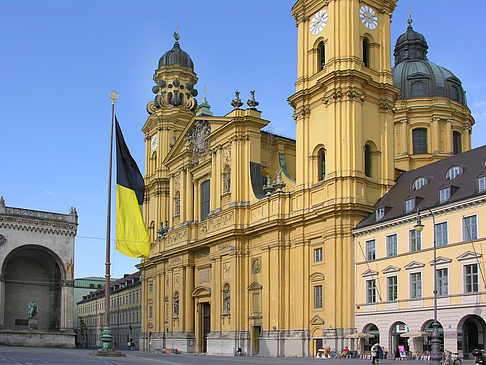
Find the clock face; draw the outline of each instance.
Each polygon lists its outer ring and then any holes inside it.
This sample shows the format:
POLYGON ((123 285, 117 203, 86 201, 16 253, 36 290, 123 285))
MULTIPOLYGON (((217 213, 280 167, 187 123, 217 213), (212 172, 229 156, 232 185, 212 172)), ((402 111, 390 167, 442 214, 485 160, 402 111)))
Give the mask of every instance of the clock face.
POLYGON ((153 151, 155 151, 157 147, 158 138, 156 133, 152 138, 151 141, 151 147, 153 151))
POLYGON ((378 20, 376 14, 376 12, 370 7, 366 5, 362 5, 360 9, 360 18, 364 26, 369 29, 372 30, 376 28, 378 24, 378 20))
POLYGON ((315 15, 311 21, 310 26, 310 30, 311 34, 316 35, 320 33, 323 30, 327 23, 328 19, 328 14, 326 10, 320 10, 319 12, 315 14, 315 15))

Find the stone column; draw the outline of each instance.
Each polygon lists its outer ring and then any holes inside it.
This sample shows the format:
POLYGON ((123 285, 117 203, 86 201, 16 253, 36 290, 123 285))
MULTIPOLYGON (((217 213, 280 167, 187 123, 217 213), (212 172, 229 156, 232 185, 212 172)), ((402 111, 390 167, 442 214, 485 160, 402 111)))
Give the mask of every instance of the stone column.
POLYGON ((0 329, 4 328, 5 326, 5 289, 4 274, 0 274, 0 329))
POLYGON ((401 141, 401 155, 406 155, 410 154, 408 149, 409 147, 408 142, 409 124, 409 120, 405 119, 404 119, 400 121, 401 125, 400 131, 401 137, 400 135, 401 141))
POLYGON ((445 128, 445 153, 449 153, 451 154, 453 153, 452 140, 452 124, 453 120, 451 119, 447 119, 446 122, 447 122, 445 128))
POLYGON ((431 150, 434 154, 442 152, 440 149, 440 131, 439 124, 440 118, 436 117, 432 117, 431 120, 431 150))
POLYGON ((184 277, 184 326, 183 330, 187 332, 194 332, 194 325, 193 327, 194 322, 193 318, 194 314, 194 301, 192 297, 192 292, 194 288, 193 271, 194 266, 188 264, 185 266, 184 277))
POLYGON ((73 317, 74 305, 73 301, 74 293, 74 289, 72 285, 68 282, 63 282, 61 288, 61 294, 60 292, 61 297, 60 310, 60 327, 61 331, 72 331, 75 326, 73 322, 73 317))

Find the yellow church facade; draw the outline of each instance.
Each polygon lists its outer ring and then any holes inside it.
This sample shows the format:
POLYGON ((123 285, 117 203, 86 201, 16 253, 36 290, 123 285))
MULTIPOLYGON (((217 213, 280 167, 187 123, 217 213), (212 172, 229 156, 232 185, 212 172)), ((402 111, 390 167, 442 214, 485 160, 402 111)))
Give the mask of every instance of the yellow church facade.
POLYGON ((346 336, 355 332, 355 253, 352 229, 374 210, 373 206, 393 185, 399 170, 408 170, 451 155, 460 138, 461 151, 470 148, 470 128, 474 122, 462 97, 460 81, 453 80, 457 98, 421 91, 431 87, 426 76, 416 72, 408 100, 398 100, 404 89, 395 86, 391 63, 390 20, 397 0, 298 0, 292 9, 298 32, 298 68, 295 94, 288 99, 295 111, 296 141, 263 131, 270 121, 262 119, 253 91, 245 107, 237 92, 232 102, 233 110, 224 116, 213 116, 205 97, 199 106, 195 98, 197 78, 191 58, 180 47, 178 34, 173 48, 163 55, 154 76, 154 100, 146 107, 150 115, 145 124, 146 162, 144 216, 153 243, 148 258, 140 262, 143 295, 141 349, 176 348, 183 351, 230 355, 239 348, 245 355, 282 356, 307 356, 315 354, 317 348, 328 346, 338 350, 350 344, 346 336), (444 142, 455 130, 460 133, 455 143, 444 142), (437 107, 427 107, 432 99, 437 107))

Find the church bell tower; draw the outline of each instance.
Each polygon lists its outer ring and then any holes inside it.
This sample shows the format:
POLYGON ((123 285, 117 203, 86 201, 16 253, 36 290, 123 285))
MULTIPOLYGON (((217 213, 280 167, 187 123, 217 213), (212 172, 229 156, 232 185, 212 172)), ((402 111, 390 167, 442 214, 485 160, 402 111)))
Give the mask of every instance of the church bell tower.
POLYGON ((174 34, 175 42, 172 49, 164 53, 160 59, 153 77, 155 84, 152 89, 155 98, 147 104, 147 110, 150 115, 142 129, 145 135, 146 147, 146 163, 144 215, 152 242, 166 229, 169 218, 169 174, 162 162, 169 152, 179 136, 196 112, 198 106, 195 98, 198 94, 195 85, 198 80, 194 70, 193 62, 189 55, 181 49, 179 42, 180 36, 176 31, 174 34))
POLYGON ((310 242, 314 239, 322 243, 325 260, 325 266, 310 269, 309 275, 318 270, 326 278, 323 287, 324 304, 320 316, 324 321, 324 328, 315 326, 310 320, 310 333, 322 333, 323 339, 321 345, 333 348, 344 347, 347 335, 355 331, 354 318, 354 242, 351 231, 361 220, 372 212, 375 202, 390 189, 395 179, 394 160, 394 131, 393 107, 399 91, 392 83, 390 21, 397 0, 299 0, 292 8, 298 31, 298 68, 295 94, 289 98, 289 103, 295 110, 294 118, 296 123, 296 195, 302 197, 304 220, 303 234, 310 242))
POLYGON ((392 13, 397 0, 299 0, 292 9, 298 28, 298 75, 295 94, 288 99, 295 110, 297 149, 297 187, 306 189, 318 183, 332 181, 337 189, 337 200, 373 205, 379 197, 387 191, 394 179, 393 150, 393 119, 392 110, 398 91, 392 84, 390 25, 392 13))

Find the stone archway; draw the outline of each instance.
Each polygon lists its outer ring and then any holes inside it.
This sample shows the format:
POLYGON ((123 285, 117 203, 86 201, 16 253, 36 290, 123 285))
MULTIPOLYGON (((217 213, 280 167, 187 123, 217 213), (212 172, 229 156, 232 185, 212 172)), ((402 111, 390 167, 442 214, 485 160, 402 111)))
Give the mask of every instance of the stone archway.
POLYGON ((378 328, 375 324, 371 323, 369 323, 364 327, 362 332, 365 333, 375 336, 371 338, 367 338, 363 339, 363 350, 366 351, 371 351, 372 346, 376 343, 380 343, 380 333, 378 328))
POLYGON ((475 314, 471 314, 463 317, 459 322, 457 327, 458 349, 460 351, 462 350, 463 355, 466 360, 474 349, 484 349, 486 340, 486 325, 485 320, 481 317, 475 314))
POLYGON ((2 269, 2 275, 5 291, 3 311, 4 328, 11 329, 28 329, 28 304, 34 299, 38 306, 38 331, 59 331, 61 323, 61 284, 65 275, 62 263, 58 256, 52 251, 45 247, 36 245, 24 245, 10 252, 4 261, 2 269))

